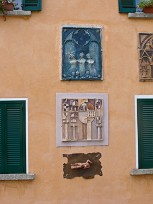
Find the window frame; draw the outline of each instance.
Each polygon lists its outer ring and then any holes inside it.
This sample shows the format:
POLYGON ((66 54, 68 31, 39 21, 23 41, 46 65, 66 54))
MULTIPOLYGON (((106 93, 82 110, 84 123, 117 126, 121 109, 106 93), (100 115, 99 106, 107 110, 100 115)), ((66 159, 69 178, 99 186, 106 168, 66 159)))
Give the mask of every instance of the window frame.
MULTIPOLYGON (((21 101, 25 101, 25 126, 26 134, 25 132, 26 142, 26 148, 25 146, 26 152, 26 174, 29 174, 29 170, 28 159, 28 99, 26 98, 0 98, 0 102, 5 101, 3 102, 7 101, 5 102, 10 101, 10 102, 13 101, 17 101, 15 102, 21 101)), ((2 174, 0 174, 0 175, 4 175, 2 174)), ((14 173, 17 174, 19 173, 14 173)))

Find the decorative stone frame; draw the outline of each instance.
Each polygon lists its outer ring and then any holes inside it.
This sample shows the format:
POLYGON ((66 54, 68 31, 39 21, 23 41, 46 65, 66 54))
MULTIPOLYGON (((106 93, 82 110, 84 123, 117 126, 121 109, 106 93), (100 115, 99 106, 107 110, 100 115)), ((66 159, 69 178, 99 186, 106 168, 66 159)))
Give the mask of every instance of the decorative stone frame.
POLYGON ((96 93, 57 93, 56 96, 56 146, 85 146, 104 145, 108 145, 108 94, 96 93), (63 110, 68 104, 73 103, 64 113, 63 110), (102 102, 102 106, 97 109, 96 107, 98 102, 102 102), (87 110, 81 110, 84 105, 87 104, 87 110), (66 137, 64 136, 66 130, 68 132, 66 137), (84 131, 86 133, 81 133, 84 131), (76 137, 73 136, 76 134, 76 137), (75 129, 77 125, 77 129, 75 129), (72 113, 72 118, 71 116, 72 113))

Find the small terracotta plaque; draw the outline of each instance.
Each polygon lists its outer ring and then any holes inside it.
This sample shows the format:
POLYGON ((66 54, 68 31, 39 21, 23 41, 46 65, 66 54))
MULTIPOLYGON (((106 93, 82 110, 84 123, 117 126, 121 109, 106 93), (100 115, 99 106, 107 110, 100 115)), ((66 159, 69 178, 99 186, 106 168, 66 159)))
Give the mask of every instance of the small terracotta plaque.
POLYGON ((82 177, 87 179, 92 178, 96 175, 102 176, 102 168, 101 163, 99 159, 101 158, 101 153, 97 152, 98 153, 90 153, 86 154, 82 153, 68 154, 64 154, 63 157, 67 157, 68 161, 68 162, 66 165, 64 162, 63 167, 64 174, 63 176, 64 178, 71 179, 75 177, 82 177))

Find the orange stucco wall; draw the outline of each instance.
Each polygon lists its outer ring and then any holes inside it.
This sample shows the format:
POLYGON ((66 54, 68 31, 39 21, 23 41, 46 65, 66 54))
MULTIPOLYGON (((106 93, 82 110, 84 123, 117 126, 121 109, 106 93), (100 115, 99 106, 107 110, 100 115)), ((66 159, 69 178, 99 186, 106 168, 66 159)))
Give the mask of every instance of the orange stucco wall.
POLYGON ((31 17, 7 17, 6 23, 1 16, 0 21, 0 98, 28 98, 29 104, 29 171, 36 173, 37 177, 35 181, 0 181, 0 204, 94 204, 143 204, 152 203, 153 187, 153 176, 143 176, 133 177, 129 175, 130 170, 136 166, 135 141, 135 131, 134 94, 153 94, 153 83, 149 82, 139 82, 137 44, 139 32, 153 32, 153 20, 133 19, 128 19, 127 14, 118 14, 118 2, 113 0, 43 0, 43 10, 40 12, 33 13, 31 17), (92 93, 97 92, 109 94, 109 146, 83 147, 65 147, 56 148, 56 111, 55 113, 56 101, 55 94, 59 92, 85 92, 92 93), (103 27, 103 53, 104 81, 60 81, 61 55, 61 26, 70 24, 75 25, 97 25, 103 27), (97 176, 93 179, 86 180, 82 178, 76 178, 71 180, 63 179, 63 163, 68 161, 61 155, 65 154, 78 153, 98 152, 102 152, 101 162, 103 167, 103 177, 97 176))

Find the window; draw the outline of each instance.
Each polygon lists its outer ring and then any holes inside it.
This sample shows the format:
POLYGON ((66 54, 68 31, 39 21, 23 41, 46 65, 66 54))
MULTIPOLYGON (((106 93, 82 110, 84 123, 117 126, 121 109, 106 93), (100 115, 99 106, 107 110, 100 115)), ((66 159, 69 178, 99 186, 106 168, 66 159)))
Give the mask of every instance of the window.
POLYGON ((136 99, 137 106, 136 110, 137 122, 137 156, 137 168, 140 169, 144 169, 153 168, 153 96, 144 96, 146 97, 137 96, 136 99))
POLYGON ((136 3, 137 5, 136 1, 138 0, 134 1, 136 0, 119 0, 119 12, 122 13, 127 13, 132 12, 130 13, 136 12, 136 3))
POLYGON ((15 9, 13 10, 22 10, 33 11, 37 11, 41 10, 41 0, 15 0, 15 9))
POLYGON ((56 124, 57 124, 56 128, 57 132, 57 146, 80 146, 101 145, 108 145, 108 94, 95 93, 91 94, 92 93, 80 93, 76 94, 70 93, 58 93, 57 96, 56 109, 57 107, 56 115, 57 120, 56 124))
POLYGON ((0 100, 0 174, 11 174, 22 173, 26 173, 26 100, 0 100))

